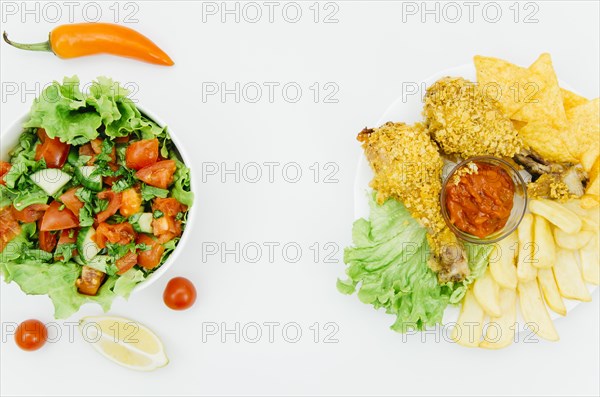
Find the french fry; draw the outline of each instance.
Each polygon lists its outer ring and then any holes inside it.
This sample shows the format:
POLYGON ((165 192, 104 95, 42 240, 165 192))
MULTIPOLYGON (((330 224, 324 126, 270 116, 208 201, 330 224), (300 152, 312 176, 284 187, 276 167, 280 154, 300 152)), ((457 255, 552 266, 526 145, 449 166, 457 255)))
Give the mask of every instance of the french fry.
POLYGON ((532 199, 529 203, 529 208, 532 213, 539 215, 547 219, 551 223, 569 234, 577 233, 581 229, 582 223, 581 219, 574 213, 559 203, 545 199, 532 199))
POLYGON ((582 221, 582 230, 586 230, 596 232, 600 229, 600 208, 598 207, 598 203, 594 200, 594 206, 590 208, 586 208, 590 205, 586 204, 585 200, 581 199, 574 199, 562 204, 564 206, 579 216, 582 221))
POLYGON ((500 317, 502 313, 501 310, 500 299, 499 295, 500 289, 499 285, 495 282, 491 275, 490 271, 487 268, 485 272, 480 278, 476 280, 473 286, 473 293, 479 304, 490 317, 500 317))
POLYGON ((594 236, 579 252, 581 261, 583 278, 587 282, 592 284, 599 285, 600 281, 600 265, 599 250, 597 236, 594 236))
POLYGON ((542 298, 537 280, 525 282, 519 282, 518 289, 521 311, 528 327, 540 337, 550 341, 559 341, 559 336, 550 317, 542 298))
POLYGON ((594 236, 594 232, 582 230, 575 234, 570 234, 566 233, 561 229, 555 227, 554 234, 555 239, 557 245, 562 248, 570 250, 578 250, 584 247, 594 236))
POLYGON ((456 324, 451 333, 451 338, 457 343, 462 346, 469 347, 476 347, 479 345, 483 329, 483 325, 485 317, 485 313, 483 309, 478 303, 471 289, 468 289, 463 300, 460 314, 456 324))
POLYGON ((575 258, 574 252, 572 251, 562 249, 558 249, 555 265, 553 269, 556 281, 560 294, 567 299, 573 299, 583 301, 591 301, 591 296, 584 282, 575 258))
POLYGON ((517 276, 519 281, 530 281, 535 279, 537 275, 536 269, 534 268, 533 263, 535 260, 535 255, 536 247, 533 240, 533 214, 525 214, 521 222, 518 227, 518 233, 519 247, 517 263, 517 276))
POLYGON ((550 268, 553 266, 555 259, 555 246, 554 239, 549 222, 544 218, 538 215, 534 215, 534 240, 537 254, 535 258, 536 259, 532 266, 539 268, 550 268))
POLYGON ((510 345, 514 339, 515 332, 516 312, 516 306, 517 294, 515 289, 507 289, 503 288, 500 292, 501 316, 497 317, 491 317, 485 333, 484 338, 478 347, 490 349, 498 349, 506 347, 510 345))
POLYGON ((490 272, 495 281, 503 288, 511 289, 515 290, 517 286, 517 273, 515 263, 515 257, 518 250, 518 242, 517 231, 513 232, 513 233, 494 245, 492 253, 490 255, 491 260, 489 266, 490 272))
POLYGON ((567 315, 567 311, 557 286, 552 269, 538 269, 538 280, 544 296, 546 302, 549 307, 555 312, 563 316, 567 315))

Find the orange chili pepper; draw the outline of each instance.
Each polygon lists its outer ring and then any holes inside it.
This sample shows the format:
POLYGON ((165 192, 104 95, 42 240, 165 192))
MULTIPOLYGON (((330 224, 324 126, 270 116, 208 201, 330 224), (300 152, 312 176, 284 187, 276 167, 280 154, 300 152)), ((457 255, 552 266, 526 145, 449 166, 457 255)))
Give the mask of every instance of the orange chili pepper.
POLYGON ((172 66, 174 63, 169 56, 145 36, 132 29, 119 25, 104 23, 80 23, 59 26, 51 31, 48 41, 34 44, 22 44, 13 42, 9 40, 5 31, 3 35, 5 41, 14 47, 26 50, 52 52, 60 58, 72 58, 104 53, 131 58, 159 65, 172 66))

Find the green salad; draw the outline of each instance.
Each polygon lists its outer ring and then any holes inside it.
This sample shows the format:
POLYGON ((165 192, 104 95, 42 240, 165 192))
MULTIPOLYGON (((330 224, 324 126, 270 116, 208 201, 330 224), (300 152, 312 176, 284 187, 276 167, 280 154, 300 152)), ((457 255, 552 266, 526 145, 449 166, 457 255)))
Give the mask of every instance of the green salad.
POLYGON ((143 114, 127 96, 129 92, 111 79, 101 77, 93 82, 88 92, 82 92, 77 76, 49 85, 34 102, 18 143, 9 153, 8 162, 0 161, 0 270, 6 282, 16 282, 25 293, 35 295, 48 295, 55 306, 55 318, 65 318, 76 312, 85 302, 97 302, 106 312, 116 296, 128 297, 132 290, 165 262, 177 245, 185 228, 189 210, 193 203, 189 169, 183 164, 166 128, 161 127, 143 114))
POLYGON ((391 198, 382 205, 376 203, 374 196, 370 196, 370 220, 360 219, 353 224, 353 246, 345 250, 344 260, 348 266, 346 270, 348 280, 338 280, 338 290, 348 295, 358 291, 358 297, 364 303, 373 305, 376 309, 384 308, 387 313, 396 316, 396 322, 390 327, 395 331, 403 333, 412 330, 422 330, 442 322, 444 311, 449 304, 456 304, 461 301, 469 285, 483 274, 488 264, 491 245, 465 244, 471 274, 462 281, 439 284, 437 275, 430 269, 427 263, 430 253, 426 235, 426 229, 416 222, 402 203, 391 198))

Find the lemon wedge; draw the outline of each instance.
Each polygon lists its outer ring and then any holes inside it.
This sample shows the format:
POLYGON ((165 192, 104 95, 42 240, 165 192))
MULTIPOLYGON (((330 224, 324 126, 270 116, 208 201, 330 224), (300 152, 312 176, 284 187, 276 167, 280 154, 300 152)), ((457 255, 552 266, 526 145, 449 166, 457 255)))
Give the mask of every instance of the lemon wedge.
POLYGON ((134 321, 125 318, 109 316, 90 316, 80 319, 79 328, 85 341, 89 343, 103 356, 120 365, 138 371, 151 371, 167 365, 169 361, 165 353, 163 345, 159 338, 148 328, 134 321))

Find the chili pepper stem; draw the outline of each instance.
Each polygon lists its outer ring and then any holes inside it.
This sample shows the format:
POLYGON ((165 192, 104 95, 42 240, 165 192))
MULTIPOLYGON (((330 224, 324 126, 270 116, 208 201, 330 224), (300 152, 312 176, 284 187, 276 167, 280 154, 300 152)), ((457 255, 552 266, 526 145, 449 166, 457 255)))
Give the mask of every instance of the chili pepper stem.
POLYGON ((3 32, 3 38, 5 42, 14 47, 25 50, 34 51, 40 51, 53 52, 50 41, 49 40, 44 42, 39 43, 27 44, 17 43, 10 40, 6 32, 3 32))

